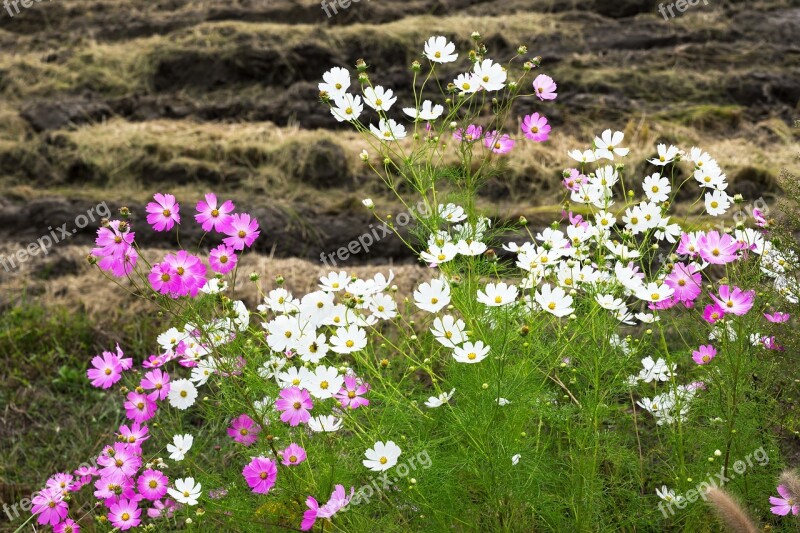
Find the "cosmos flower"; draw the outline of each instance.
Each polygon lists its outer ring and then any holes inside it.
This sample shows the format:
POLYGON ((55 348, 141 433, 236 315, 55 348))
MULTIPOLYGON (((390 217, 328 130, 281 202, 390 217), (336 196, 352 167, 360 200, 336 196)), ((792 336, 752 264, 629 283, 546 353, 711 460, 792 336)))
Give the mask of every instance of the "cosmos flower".
POLYGON ((500 134, 496 129, 494 131, 487 133, 484 142, 485 146, 495 153, 502 154, 509 153, 513 148, 516 142, 507 134, 500 134))
POLYGON ((123 370, 118 357, 110 352, 103 352, 102 357, 99 355, 94 357, 91 362, 93 368, 87 369, 87 375, 94 387, 108 389, 120 380, 123 370))
POLYGON ((172 229, 176 223, 180 224, 179 205, 173 195, 158 193, 154 195, 155 202, 151 202, 147 204, 146 209, 147 214, 146 221, 152 226, 155 231, 168 231, 172 229))
POLYGON ((776 515, 785 516, 789 514, 796 515, 800 512, 800 504, 791 493, 784 485, 778 485, 777 490, 780 497, 771 496, 768 502, 772 505, 771 512, 776 515))
POLYGON ((152 501, 158 500, 164 496, 167 492, 169 481, 167 477, 158 470, 148 469, 141 473, 137 480, 137 488, 140 494, 146 499, 152 501))
POLYGON ((424 46, 424 55, 431 61, 437 63, 447 63, 455 61, 459 55, 455 51, 455 44, 449 41, 443 36, 432 36, 426 42, 424 46))
POLYGON ((453 354, 453 358, 458 362, 472 364, 477 363, 486 358, 490 350, 490 347, 481 341, 474 343, 467 341, 460 347, 455 347, 453 354))
POLYGON ((233 438, 235 442, 242 444, 245 446, 249 446, 255 443, 261 430, 260 426, 246 414, 242 414, 232 420, 231 425, 227 431, 228 435, 233 438))
POLYGON ((699 365, 703 365, 709 363, 717 354, 717 350, 711 345, 701 345, 698 349, 692 352, 692 359, 699 365))
POLYGON ((309 410, 313 408, 313 404, 309 392, 295 387, 290 387, 280 391, 279 396, 275 403, 275 408, 282 413, 280 418, 283 422, 288 423, 292 426, 296 426, 309 420, 310 416, 309 410))
POLYGON ((551 128, 546 118, 538 113, 534 113, 524 117, 521 124, 521 129, 525 136, 527 138, 536 142, 543 142, 548 139, 551 128))
POLYGON ((195 482, 194 478, 190 477, 175 480, 175 488, 169 488, 168 491, 169 495, 179 503, 191 506, 197 505, 198 500, 202 493, 202 485, 195 482))
POLYGON ((193 444, 193 435, 189 434, 185 434, 181 435, 173 435, 173 443, 166 445, 167 452, 170 452, 170 459, 177 461, 181 461, 185 458, 185 454, 190 450, 193 444))
POLYGON ((220 274, 226 274, 235 268, 237 264, 237 257, 233 248, 223 244, 221 244, 209 252, 209 263, 213 271, 220 274))
POLYGON ((551 77, 540 73, 534 80, 533 85, 534 92, 539 99, 543 101, 556 99, 557 95, 556 91, 557 89, 557 85, 551 77))
POLYGON ((141 522, 140 518, 141 512, 135 500, 121 498, 109 507, 108 519, 114 527, 124 531, 138 526, 141 522))
POLYGON ((277 467, 275 461, 260 456, 252 459, 244 468, 242 473, 248 485, 253 493, 262 494, 267 494, 271 488, 275 485, 277 474, 277 467))
POLYGON ((307 454, 304 449, 295 443, 291 443, 288 447, 279 453, 282 459, 281 464, 288 466, 294 466, 299 464, 306 460, 307 454))
POLYGON ((344 382, 342 387, 335 397, 339 402, 341 406, 352 410, 362 406, 367 406, 371 402, 363 396, 368 392, 370 388, 369 384, 364 383, 358 378, 351 375, 344 376, 344 382))
POLYGON ((739 316, 747 314, 754 304, 755 298, 755 291, 743 291, 739 288, 726 285, 722 285, 719 289, 719 296, 712 294, 710 296, 719 306, 726 313, 730 313, 739 316))
POLYGON ((251 246, 255 240, 260 234, 258 221, 245 212, 241 214, 233 214, 224 232, 228 236, 222 240, 224 244, 231 247, 235 250, 240 251, 247 247, 251 246))
POLYGON ((365 454, 366 458, 361 462, 370 470, 378 472, 388 470, 397 464, 398 459, 402 452, 400 448, 392 441, 385 442, 377 441, 372 448, 366 450, 365 454))
POLYGON ((203 231, 208 232, 213 230, 220 233, 224 232, 231 218, 231 214, 234 210, 235 206, 232 201, 228 200, 219 205, 216 195, 210 193, 205 195, 205 199, 198 202, 196 206, 197 213, 194 217, 197 223, 201 224, 203 231))

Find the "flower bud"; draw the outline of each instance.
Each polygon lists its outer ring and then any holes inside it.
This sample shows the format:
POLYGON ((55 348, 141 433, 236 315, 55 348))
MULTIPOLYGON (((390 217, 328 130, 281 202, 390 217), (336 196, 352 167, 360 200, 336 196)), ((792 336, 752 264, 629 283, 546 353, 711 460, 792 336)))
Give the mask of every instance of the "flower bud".
POLYGON ((360 154, 360 158, 363 162, 367 162, 369 159, 369 155, 366 149, 363 149, 360 154))
POLYGON ((411 66, 411 70, 414 72, 420 72, 421 69, 421 65, 419 61, 416 60, 412 62, 411 66))
POLYGON ((521 226, 527 226, 528 222, 526 218, 523 216, 521 214, 518 221, 521 226))
POLYGON ((367 198, 362 200, 362 204, 367 208, 371 210, 375 209, 375 204, 371 198, 367 198))
POLYGON ((355 66, 358 72, 362 73, 366 71, 368 67, 364 59, 359 58, 356 62, 355 66))
POLYGON ((517 53, 520 55, 525 55, 527 52, 528 51, 527 46, 523 45, 520 45, 517 50, 517 53))
POLYGON ((250 281, 255 282, 259 280, 260 278, 259 274, 254 272, 249 275, 249 277, 250 281))
POLYGON ((478 31, 474 31, 471 35, 471 38, 475 41, 479 41, 481 38, 481 36, 479 32, 478 31))

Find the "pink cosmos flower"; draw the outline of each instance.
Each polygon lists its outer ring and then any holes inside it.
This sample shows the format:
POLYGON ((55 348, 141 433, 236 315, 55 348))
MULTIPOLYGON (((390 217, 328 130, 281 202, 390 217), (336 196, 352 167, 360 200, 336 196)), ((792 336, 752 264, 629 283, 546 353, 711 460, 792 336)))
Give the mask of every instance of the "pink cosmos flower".
POLYGON ((288 423, 292 426, 296 426, 309 420, 311 416, 309 410, 313 408, 313 403, 308 392, 297 387, 291 387, 280 390, 279 397, 275 403, 275 407, 278 411, 282 411, 280 418, 283 422, 288 423))
POLYGON ((103 352, 102 356, 95 356, 91 361, 93 368, 87 370, 87 375, 91 382, 92 386, 107 389, 111 387, 121 379, 123 369, 117 356, 109 352, 103 352))
POLYGON ((310 508, 304 512, 304 517, 301 526, 301 530, 306 531, 311 530, 317 518, 331 518, 340 510, 348 504, 352 498, 354 493, 354 488, 351 488, 350 497, 347 496, 343 485, 337 484, 328 502, 324 505, 320 507, 315 498, 309 496, 306 501, 306 505, 310 508))
POLYGON ((246 414, 242 414, 233 420, 231 426, 227 431, 228 435, 233 438, 235 442, 240 443, 246 446, 250 446, 257 441, 257 437, 262 428, 246 414))
POLYGON ((266 494, 274 486, 277 475, 277 467, 275 461, 262 457, 254 457, 249 464, 244 467, 242 473, 248 485, 254 493, 261 494, 266 494))
POLYGON ((130 357, 126 358, 118 343, 117 343, 115 348, 117 357, 121 367, 125 371, 130 370, 133 366, 133 359, 130 357))
POLYGON ((120 255, 131 246, 134 240, 135 233, 130 231, 130 225, 126 223, 123 230, 119 229, 122 221, 118 220, 111 220, 108 225, 97 230, 97 236, 95 240, 97 247, 93 249, 92 254, 97 257, 102 257, 120 255))
POLYGON ((169 266, 175 277, 178 281, 176 283, 176 288, 171 294, 176 297, 188 295, 193 298, 197 296, 198 291, 205 285, 207 281, 205 277, 207 270, 198 257, 189 253, 184 250, 180 250, 175 254, 169 254, 164 257, 164 263, 169 266))
POLYGON ((717 350, 711 345, 702 345, 695 351, 693 351, 693 360, 699 365, 703 365, 708 363, 717 355, 717 350))
POLYGON ((141 523, 140 517, 141 511, 138 507, 136 502, 122 498, 116 503, 111 505, 109 509, 108 518, 112 525, 124 531, 137 526, 141 523))
POLYGON ((56 525, 53 529, 54 533, 80 533, 81 529, 78 523, 71 519, 67 518, 67 519, 60 523, 56 525))
POLYGON ((55 489, 43 489, 34 496, 31 501, 32 505, 31 512, 34 516, 38 515, 37 522, 41 525, 48 524, 54 526, 64 520, 68 513, 68 507, 67 503, 63 501, 63 492, 55 489))
POLYGON ((209 262, 213 270, 218 273, 224 274, 234 269, 237 263, 237 257, 234 252, 233 248, 227 246, 223 244, 210 251, 209 256, 209 262))
POLYGON ((343 385, 341 389, 335 396, 343 408, 355 409, 361 406, 369 405, 369 400, 363 397, 369 390, 370 386, 354 376, 345 376, 343 385))
POLYGON ((176 223, 180 224, 179 205, 173 195, 158 193, 154 195, 155 202, 147 203, 146 210, 148 214, 146 220, 152 226, 155 231, 168 231, 172 229, 176 223))
MULTIPOLYGON (((580 228, 588 228, 589 226, 588 222, 583 219, 582 215, 573 213, 572 211, 565 213, 562 209, 562 218, 566 215, 569 221, 570 225, 580 228)), ((631 262, 631 268, 637 269, 631 262)), ((642 274, 642 278, 644 278, 644 274, 642 274)))
POLYGON ((524 117, 521 126, 522 131, 527 138, 536 142, 543 142, 548 139, 551 128, 546 118, 538 113, 534 113, 524 117))
POLYGON ((697 256, 699 252, 698 239, 698 235, 695 233, 690 234, 683 232, 680 241, 676 251, 679 255, 687 256, 689 258, 693 258, 697 256))
POLYGON ((127 396, 127 400, 123 403, 126 410, 126 415, 130 420, 141 423, 151 419, 155 414, 157 410, 157 404, 146 395, 135 391, 130 391, 127 396))
POLYGON ((697 244, 700 256, 709 263, 716 264, 726 264, 737 260, 740 244, 734 238, 727 234, 721 234, 716 231, 711 231, 697 238, 697 244))
POLYGON ((453 138, 459 141, 473 142, 482 138, 483 132, 482 127, 475 125, 469 125, 464 132, 463 128, 456 129, 453 133, 453 138))
POLYGON ((725 313, 724 309, 718 304, 711 305, 707 305, 704 310, 703 317, 705 320, 711 324, 713 324, 720 320, 724 317, 725 313))
POLYGON ((295 443, 291 443, 287 448, 280 452, 282 459, 281 463, 286 466, 295 465, 299 464, 306 460, 307 455, 304 449, 295 443))
POLYGON ((168 263, 154 263, 148 276, 148 280, 154 290, 162 294, 167 295, 173 294, 178 291, 180 281, 175 270, 168 263))
POLYGON ((140 494, 146 499, 152 501, 158 500, 164 496, 167 492, 169 481, 167 477, 160 471, 152 469, 147 469, 137 478, 137 487, 140 494))
POLYGON ((146 395, 151 401, 163 400, 167 398, 170 388, 170 378, 168 374, 158 369, 146 373, 140 384, 141 387, 146 390, 153 390, 146 395))
POLYGON ((732 288, 726 284, 719 287, 719 297, 713 294, 709 296, 723 309, 725 313, 730 313, 739 316, 745 315, 753 306, 755 299, 755 291, 743 291, 736 287, 732 288))
POLYGON ((113 447, 106 448, 102 454, 98 457, 97 462, 102 468, 98 473, 104 478, 108 478, 113 476, 120 475, 126 478, 131 478, 135 475, 142 463, 141 456, 128 449, 124 443, 115 443, 113 447))
POLYGON ((195 216, 195 220, 202 225, 202 229, 207 232, 213 230, 223 234, 231 218, 230 214, 235 208, 233 202, 229 200, 225 201, 222 205, 218 205, 218 201, 215 194, 210 193, 205 195, 205 201, 199 201, 196 206, 198 212, 195 216))
POLYGON ((102 477, 95 482, 95 487, 94 496, 103 501, 107 507, 117 502, 120 498, 131 499, 135 499, 137 496, 132 478, 120 473, 115 474, 102 477))
POLYGON ((120 441, 128 445, 128 449, 131 449, 135 452, 140 454, 142 445, 149 437, 149 431, 148 426, 135 422, 130 425, 120 425, 118 435, 120 441))
POLYGON ((260 235, 259 226, 257 220, 246 213, 232 215, 228 225, 224 232, 227 236, 222 242, 236 250, 242 251, 245 247, 250 247, 255 240, 260 235))
POLYGON ((63 492, 68 491, 69 487, 73 481, 74 477, 72 475, 65 473, 56 473, 47 480, 45 486, 49 489, 53 489, 58 490, 63 492))
POLYGON ((73 474, 78 477, 78 481, 75 482, 74 487, 70 487, 70 491, 75 492, 92 481, 93 477, 98 475, 98 469, 94 466, 84 465, 73 471, 73 474))
POLYGON ((516 142, 506 134, 501 134, 496 130, 494 130, 487 134, 484 140, 485 146, 495 153, 502 154, 510 152, 513 148, 516 142))
POLYGON ((670 274, 665 278, 665 284, 674 290, 674 298, 680 301, 693 301, 702 293, 702 277, 694 264, 689 264, 677 263, 670 274))
POLYGON ((791 317, 791 315, 787 313, 780 312, 776 312, 772 314, 764 314, 765 318, 770 322, 775 323, 783 323, 789 321, 791 317))
POLYGON ((759 209, 753 209, 752 215, 754 218, 757 226, 761 227, 765 227, 768 225, 768 221, 763 214, 759 209))
POLYGON ((563 170, 563 176, 562 185, 568 190, 576 192, 580 191, 581 186, 588 183, 588 178, 577 170, 579 169, 572 168, 563 170))
POLYGON ((142 367, 150 369, 154 368, 158 368, 164 365, 166 361, 164 357, 157 355, 150 355, 147 360, 142 363, 142 367))
POLYGON ((777 491, 781 497, 770 497, 769 501, 772 506, 771 508, 771 512, 776 515, 785 516, 789 514, 796 515, 800 512, 800 505, 795 500, 793 496, 784 485, 778 485, 777 491))
POLYGON ((556 89, 557 91, 557 85, 551 77, 543 74, 540 74, 534 79, 533 84, 534 91, 537 97, 541 100, 554 100, 557 96, 556 89))
POLYGON ((762 339, 762 343, 766 349, 777 351, 785 351, 785 349, 782 345, 778 344, 775 336, 767 336, 762 339))
POLYGON ((168 498, 163 501, 158 500, 153 503, 153 507, 147 510, 148 517, 153 519, 163 517, 168 519, 172 517, 175 511, 178 507, 174 500, 168 498))

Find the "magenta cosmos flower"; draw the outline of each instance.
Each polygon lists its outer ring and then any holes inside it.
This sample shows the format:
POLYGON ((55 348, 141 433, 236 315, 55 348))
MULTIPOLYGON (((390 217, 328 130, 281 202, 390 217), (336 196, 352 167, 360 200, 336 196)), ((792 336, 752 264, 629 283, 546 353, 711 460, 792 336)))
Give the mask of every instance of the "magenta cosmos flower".
POLYGON ((152 226, 155 231, 168 231, 172 229, 176 223, 180 224, 179 207, 174 195, 157 193, 154 197, 155 202, 147 203, 146 210, 148 214, 146 220, 152 226))
POLYGON ((141 457, 132 450, 128 449, 126 444, 122 443, 115 443, 113 447, 109 447, 98 457, 97 462, 102 468, 98 473, 104 478, 111 478, 119 475, 125 478, 131 478, 135 475, 142 463, 141 457))
POLYGON ((755 298, 755 291, 743 291, 736 287, 732 288, 726 284, 719 287, 719 297, 713 294, 709 296, 723 309, 725 313, 730 313, 739 316, 745 315, 753 306, 755 298))
POLYGON ((261 428, 255 421, 245 414, 242 414, 233 420, 231 426, 227 431, 228 435, 233 438, 235 442, 240 443, 246 446, 250 446, 257 441, 257 437, 261 430, 261 428))
POLYGON ((341 389, 335 396, 343 408, 355 409, 361 406, 369 405, 369 400, 363 397, 369 390, 369 385, 364 383, 359 379, 354 376, 345 376, 343 385, 341 389))
POLYGON ((711 231, 697 238, 697 245, 700 256, 709 263, 716 264, 726 264, 736 260, 741 244, 728 234, 721 234, 716 231, 711 231))
POLYGON ((246 213, 232 215, 228 225, 224 232, 228 237, 224 238, 223 242, 234 249, 241 251, 246 247, 250 247, 255 240, 260 235, 259 226, 257 220, 246 213))
POLYGON ((780 312, 776 312, 772 314, 764 314, 765 318, 770 322, 775 323, 783 323, 789 321, 791 317, 791 315, 787 313, 780 312))
POLYGON ((140 453, 142 444, 149 438, 149 430, 147 426, 135 422, 130 425, 121 425, 119 428, 118 435, 120 442, 127 444, 129 449, 132 449, 140 453))
POLYGON ((702 293, 702 277, 694 264, 688 264, 678 263, 666 278, 664 283, 669 287, 674 289, 674 298, 682 302, 689 301, 693 301, 702 293))
POLYGON ((147 396, 151 401, 163 400, 167 398, 170 388, 170 378, 168 374, 159 369, 156 369, 146 373, 140 384, 143 389, 153 391, 147 394, 147 396))
POLYGON ((237 263, 237 257, 233 248, 222 244, 210 251, 209 256, 209 263, 214 271, 220 274, 224 274, 234 269, 237 263))
POLYGON ((481 127, 476 125, 469 125, 464 131, 461 127, 453 132, 453 138, 459 141, 466 142, 473 142, 480 139, 483 135, 483 131, 481 127))
POLYGON ((123 531, 130 529, 139 525, 141 521, 140 519, 141 511, 137 506, 137 502, 122 498, 118 502, 111 505, 109 509, 108 518, 114 527, 118 528, 123 531))
POLYGON ((770 511, 774 514, 784 516, 789 514, 796 515, 800 512, 800 505, 795 500, 793 496, 784 485, 778 485, 777 491, 781 497, 770 497, 769 501, 772 506, 770 511))
POLYGON ((109 352, 103 352, 102 357, 98 355, 93 358, 91 362, 93 368, 87 370, 87 375, 94 387, 108 389, 120 380, 123 370, 118 357, 109 352))
POLYGON ((510 152, 513 148, 516 142, 506 134, 501 134, 496 130, 486 134, 484 141, 485 146, 495 153, 502 154, 510 152))
POLYGON ((201 225, 203 230, 207 232, 212 230, 223 233, 230 221, 231 217, 230 213, 232 213, 235 207, 232 201, 228 200, 219 205, 215 194, 210 193, 205 195, 205 201, 199 201, 196 206, 197 213, 194 219, 201 225))
POLYGON ((132 391, 127 394, 127 399, 124 403, 127 418, 135 422, 142 423, 154 417, 157 410, 157 404, 146 395, 135 391, 132 391))
POLYGON ((524 117, 520 128, 527 138, 536 142, 543 142, 548 139, 551 128, 546 118, 538 113, 534 113, 524 117))
POLYGON ((723 318, 725 313, 724 309, 718 304, 714 304, 712 305, 707 305, 704 310, 703 315, 704 319, 711 324, 715 323, 723 318))
POLYGON ((44 489, 38 492, 31 500, 32 506, 31 511, 33 515, 38 516, 37 521, 40 525, 48 524, 54 526, 61 522, 68 515, 68 507, 67 503, 63 501, 63 491, 52 489, 44 489))
POLYGON ((711 345, 702 345, 695 351, 693 351, 692 357, 695 362, 699 365, 703 365, 708 363, 717 355, 717 350, 711 345))
POLYGON ((168 498, 162 501, 160 500, 153 502, 153 507, 147 510, 147 516, 154 519, 162 517, 167 518, 171 518, 177 508, 177 503, 173 500, 168 498))
POLYGON ((342 484, 337 484, 328 502, 321 507, 314 497, 307 497, 306 505, 310 508, 304 512, 304 517, 301 526, 301 530, 306 531, 311 529, 318 518, 331 518, 340 510, 348 505, 354 493, 354 488, 351 488, 350 496, 348 497, 342 484))
POLYGON ((167 477, 161 472, 157 470, 149 469, 143 472, 137 479, 137 488, 140 494, 146 499, 152 501, 158 500, 164 496, 167 492, 169 481, 167 477))
POLYGON ((164 269, 164 263, 168 266, 170 271, 175 279, 170 282, 174 288, 170 294, 174 296, 183 296, 188 295, 194 298, 200 289, 205 285, 207 281, 205 277, 207 270, 198 257, 188 253, 184 250, 180 250, 175 254, 170 254, 166 255, 162 264, 162 272, 164 269))
POLYGON ((299 464, 306 460, 307 455, 304 449, 295 443, 291 443, 287 448, 280 453, 282 459, 281 463, 286 466, 295 465, 299 464))
POLYGON ((556 89, 557 91, 557 85, 551 77, 543 74, 540 74, 534 79, 533 84, 534 91, 537 97, 541 100, 554 100, 557 96, 556 89))
POLYGON ((244 467, 242 473, 248 485, 254 493, 265 494, 274 486, 277 475, 277 467, 275 461, 262 457, 254 457, 249 464, 244 467))
POLYGON ((67 518, 67 519, 60 523, 54 526, 53 533, 80 533, 81 529, 78 523, 71 519, 67 518))
POLYGON ((308 392, 297 387, 290 387, 280 391, 279 396, 275 403, 275 408, 282 412, 280 419, 284 422, 294 426, 307 422, 310 418, 309 410, 313 408, 313 403, 308 392))

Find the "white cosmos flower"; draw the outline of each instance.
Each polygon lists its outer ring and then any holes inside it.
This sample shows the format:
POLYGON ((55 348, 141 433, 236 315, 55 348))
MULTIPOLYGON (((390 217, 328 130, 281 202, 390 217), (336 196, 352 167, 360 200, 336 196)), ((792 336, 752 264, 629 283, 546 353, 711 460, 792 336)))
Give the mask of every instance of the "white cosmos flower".
POLYGON ((646 383, 650 383, 654 381, 668 381, 673 374, 673 372, 667 364, 665 360, 660 358, 655 361, 649 355, 641 361, 643 368, 639 373, 638 378, 646 383))
POLYGON ((496 399, 498 405, 502 407, 512 403, 511 401, 505 398, 504 398, 501 397, 496 399))
POLYGON ((674 289, 665 284, 660 285, 655 282, 651 282, 639 288, 636 292, 636 297, 643 301, 652 302, 660 302, 669 298, 674 294, 674 289))
POLYGON ((388 111, 395 102, 397 98, 393 95, 393 91, 390 89, 385 89, 381 86, 376 86, 374 87, 366 87, 363 92, 364 94, 364 101, 368 106, 377 111, 388 111))
POLYGON ((674 490, 668 488, 665 484, 659 490, 657 487, 656 492, 657 496, 663 500, 669 502, 682 500, 684 498, 681 496, 676 496, 674 490))
POLYGON ((439 205, 438 209, 440 217, 448 222, 453 223, 461 222, 467 218, 467 215, 462 207, 452 203, 439 205))
POLYGON ((481 341, 474 343, 467 341, 460 347, 454 348, 453 358, 458 362, 472 364, 477 363, 486 358, 490 350, 490 346, 486 345, 481 341))
POLYGON ((374 125, 370 124, 370 130, 374 136, 384 141, 396 141, 404 139, 407 134, 405 127, 401 124, 399 124, 393 119, 381 119, 377 128, 374 125))
POLYGON ((336 432, 341 428, 342 420, 332 415, 319 415, 321 416, 311 417, 307 422, 309 429, 315 432, 336 432))
POLYGON ((665 144, 658 144, 657 149, 658 157, 649 160, 650 163, 657 166, 665 166, 674 160, 679 154, 679 149, 671 144, 668 148, 665 144))
POLYGON ((196 387, 189 379, 179 379, 171 382, 168 397, 170 405, 180 410, 184 410, 190 407, 194 404, 198 394, 196 387))
POLYGON ((487 284, 484 291, 478 290, 477 295, 477 300, 487 306, 494 307, 502 306, 510 304, 514 302, 518 295, 518 288, 514 285, 507 285, 504 281, 496 284, 491 283, 487 284))
POLYGON ((464 321, 460 319, 457 320, 449 314, 442 317, 435 317, 431 330, 438 342, 447 347, 454 348, 467 340, 464 321))
POLYGON ((311 373, 308 368, 302 367, 298 368, 294 367, 290 367, 283 371, 278 373, 275 377, 277 383, 281 388, 294 387, 302 389, 306 389, 311 379, 311 373))
POLYGON ((567 155, 578 162, 583 163, 591 163, 596 161, 597 157, 593 151, 589 150, 581 151, 576 149, 576 150, 569 151, 567 155))
POLYGON ((316 364, 327 355, 329 348, 327 343, 325 334, 321 333, 317 336, 315 332, 309 332, 303 334, 297 342, 296 350, 302 361, 316 364))
POLYGON ((626 305, 622 299, 616 298, 612 295, 600 294, 595 295, 595 299, 599 305, 605 309, 612 311, 617 311, 626 309, 626 305))
POLYGON ((453 395, 456 388, 454 388, 449 392, 444 392, 436 396, 431 396, 425 401, 425 405, 429 408, 435 408, 439 407, 444 404, 449 402, 453 395))
POLYGON ((469 94, 477 92, 481 87, 480 79, 473 73, 460 74, 456 79, 453 80, 453 84, 463 93, 469 94))
POLYGON ((330 292, 337 292, 346 289, 352 278, 344 271, 337 272, 331 272, 326 276, 321 277, 319 286, 323 291, 330 292))
POLYGON ((339 327, 329 340, 330 344, 330 349, 335 352, 341 354, 349 354, 363 349, 367 343, 366 333, 354 323, 346 327, 339 327))
POLYGON ((189 337, 188 333, 179 331, 178 329, 173 327, 159 335, 157 338, 158 343, 164 352, 171 354, 180 342, 189 337))
POLYGON ((455 51, 455 44, 449 41, 443 36, 433 36, 428 39, 424 46, 424 54, 430 61, 438 63, 447 63, 455 61, 459 55, 455 51))
POLYGON ((200 386, 205 385, 212 374, 215 373, 216 365, 212 359, 201 359, 194 368, 192 368, 190 380, 195 383, 196 386, 200 386))
POLYGON ((507 73, 503 66, 494 62, 490 59, 485 59, 479 63, 475 63, 474 72, 482 88, 488 91, 497 91, 503 89, 507 77, 507 73))
POLYGON ((414 293, 415 304, 421 309, 433 313, 437 312, 447 306, 450 302, 450 288, 448 283, 443 279, 434 279, 429 282, 425 282, 418 286, 414 293))
POLYGON ((365 467, 378 472, 385 471, 395 466, 402 451, 393 441, 383 442, 377 441, 374 446, 365 452, 366 459, 362 461, 365 467))
POLYGON ((207 294, 219 294, 227 289, 227 282, 221 279, 215 277, 208 280, 206 284, 199 290, 207 294))
POLYGON ((512 465, 516 465, 519 463, 521 456, 521 454, 516 454, 511 458, 512 464, 512 465))
POLYGON ((189 434, 185 434, 183 435, 173 435, 173 444, 167 444, 166 448, 170 455, 169 458, 175 461, 181 461, 185 458, 185 454, 190 450, 193 444, 193 435, 189 434))
POLYGON ((551 288, 550 284, 544 284, 534 295, 535 300, 543 310, 557 317, 563 317, 570 314, 575 310, 572 306, 573 300, 572 296, 568 295, 565 290, 560 287, 551 288))
POLYGON ((359 117, 363 110, 362 100, 360 96, 347 93, 333 100, 334 105, 331 109, 331 113, 338 122, 353 121, 359 117))
POLYGON ((396 303, 392 297, 388 294, 383 293, 380 293, 369 296, 369 309, 375 317, 385 320, 389 320, 393 318, 397 315, 397 308, 396 303))
POLYGON ((332 100, 344 95, 349 88, 351 83, 350 78, 350 74, 346 69, 339 67, 334 67, 323 75, 323 82, 318 85, 319 90, 322 91, 327 92, 332 100))
POLYGON ((619 131, 613 132, 609 129, 605 129, 602 133, 600 137, 595 137, 594 142, 597 152, 597 157, 613 160, 615 155, 622 157, 626 156, 629 152, 629 149, 619 147, 624 138, 624 133, 619 131))
POLYGON ((469 241, 462 239, 456 243, 457 250, 459 254, 467 256, 475 256, 479 255, 483 253, 487 250, 487 245, 482 242, 474 240, 473 241, 469 241))
POLYGON ((344 382, 344 376, 340 375, 338 369, 334 367, 319 366, 315 369, 313 374, 309 373, 307 384, 307 391, 314 397, 320 399, 325 399, 333 397, 341 389, 344 382))
POLYGON ((285 357, 273 356, 270 359, 263 363, 258 372, 261 377, 265 379, 272 379, 278 371, 279 372, 287 363, 287 359, 285 357))
POLYGON ((433 105, 432 101, 426 99, 422 104, 420 111, 414 108, 403 108, 404 113, 412 118, 420 120, 429 121, 435 120, 443 113, 444 109, 442 105, 433 105))
POLYGON ((301 337, 301 327, 296 316, 280 315, 265 325, 268 332, 266 339, 268 345, 274 352, 285 352, 294 348, 298 339, 301 337))
POLYGON ((278 288, 270 291, 264 299, 264 304, 259 305, 256 309, 260 312, 265 313, 269 310, 279 313, 285 313, 296 309, 296 303, 290 292, 282 288, 278 288))
POLYGON ((669 199, 669 194, 672 190, 669 179, 660 175, 659 173, 655 173, 644 178, 642 186, 645 194, 651 202, 661 203, 669 199))
POLYGON ((196 483, 194 479, 190 477, 182 479, 175 479, 175 488, 169 488, 168 493, 179 503, 191 506, 197 505, 200 496, 202 492, 202 486, 200 483, 196 483))
POLYGON ((731 198, 724 191, 716 190, 705 194, 705 207, 709 215, 714 216, 718 216, 723 214, 727 211, 731 204, 731 198))
POLYGON ((420 258, 427 263, 434 265, 438 265, 449 261, 456 257, 458 253, 458 249, 456 245, 452 243, 446 243, 441 247, 434 245, 430 246, 428 250, 420 253, 420 258))

